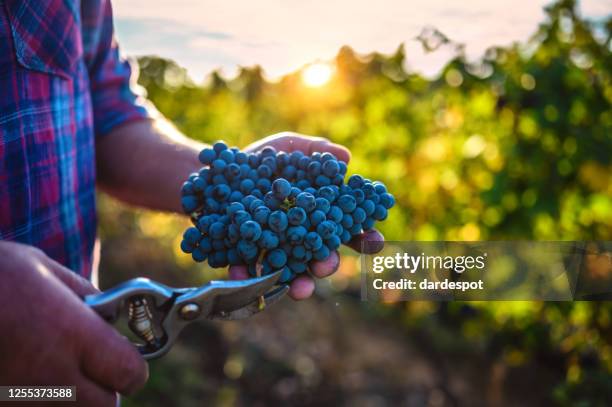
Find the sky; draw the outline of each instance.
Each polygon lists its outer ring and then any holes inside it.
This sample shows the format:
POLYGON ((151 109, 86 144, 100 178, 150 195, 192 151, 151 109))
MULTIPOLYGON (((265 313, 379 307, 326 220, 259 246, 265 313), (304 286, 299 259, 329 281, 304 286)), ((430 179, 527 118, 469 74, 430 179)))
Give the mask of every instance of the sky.
MULTIPOLYGON (((532 0, 376 0, 240 0, 113 0, 116 33, 125 56, 154 55, 172 59, 185 68, 194 80, 201 81, 214 69, 220 69, 226 77, 234 76, 239 66, 261 65, 267 77, 273 79, 313 62, 333 59, 342 45, 348 45, 362 53, 376 51, 390 54, 403 42, 407 53, 407 68, 429 77, 434 77, 453 54, 450 47, 426 54, 415 37, 426 27, 436 27, 453 41, 464 44, 468 57, 476 59, 489 47, 495 45, 508 45, 516 41, 524 41, 533 34, 544 17, 543 7, 550 1, 532 0)), ((579 7, 583 16, 600 19, 612 14, 612 0, 582 0, 579 7)))

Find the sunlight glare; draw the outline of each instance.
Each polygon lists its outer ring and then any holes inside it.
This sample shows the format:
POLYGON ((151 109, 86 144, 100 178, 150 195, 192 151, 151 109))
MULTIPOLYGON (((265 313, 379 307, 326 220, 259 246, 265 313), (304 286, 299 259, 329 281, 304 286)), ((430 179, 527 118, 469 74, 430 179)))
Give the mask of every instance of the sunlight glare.
POLYGON ((313 87, 319 87, 325 85, 331 79, 332 73, 332 68, 329 64, 323 63, 317 63, 307 66, 302 72, 302 80, 306 86, 313 87))

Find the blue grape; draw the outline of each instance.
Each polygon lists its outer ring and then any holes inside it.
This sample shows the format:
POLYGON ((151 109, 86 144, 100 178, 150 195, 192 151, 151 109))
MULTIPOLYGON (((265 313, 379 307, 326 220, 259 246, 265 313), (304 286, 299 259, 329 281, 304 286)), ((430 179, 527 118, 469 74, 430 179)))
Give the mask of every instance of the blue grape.
POLYGON ((185 212, 189 213, 195 211, 198 207, 199 206, 198 201, 196 197, 191 195, 189 195, 181 198, 181 203, 183 208, 185 212))
POLYGON ((292 279, 293 275, 292 271, 288 267, 284 267, 281 273, 279 280, 280 283, 286 283, 290 281, 292 279))
POLYGON ((328 177, 331 178, 335 177, 339 172, 339 166, 337 161, 333 160, 328 160, 323 162, 322 169, 323 174, 328 177))
POLYGON ((347 244, 352 238, 352 236, 349 231, 345 230, 344 230, 341 235, 340 237, 341 241, 343 244, 347 244))
POLYGON ((321 154, 320 159, 321 162, 325 162, 331 160, 336 161, 337 159, 334 154, 327 152, 325 152, 321 154))
POLYGON ((239 265, 243 263, 242 259, 241 259, 237 249, 235 248, 229 248, 227 252, 227 260, 230 265, 239 265))
POLYGON ((227 237, 229 241, 233 244, 235 244, 240 238, 240 232, 238 227, 234 224, 230 224, 227 229, 227 237))
POLYGON ((305 211, 308 212, 312 212, 316 207, 316 201, 314 196, 310 193, 306 192, 301 192, 303 193, 298 194, 296 198, 296 205, 301 208, 305 211))
POLYGON ((233 190, 230 195, 229 197, 229 201, 232 203, 236 203, 241 201, 244 195, 239 191, 237 190, 233 190))
POLYGON ((365 211, 365 210, 360 207, 357 207, 352 213, 352 215, 354 223, 361 223, 366 219, 367 215, 365 211))
POLYGON ((289 154, 285 152, 282 151, 277 154, 276 155, 276 160, 277 166, 284 167, 288 165, 289 165, 290 159, 289 154))
POLYGON ((376 183, 373 183, 375 190, 376 193, 380 195, 386 193, 387 193, 387 191, 386 187, 383 183, 379 182, 374 182, 376 183))
POLYGON ((315 180, 315 184, 318 186, 327 186, 331 184, 331 182, 330 178, 324 175, 318 175, 315 180))
POLYGON ((299 207, 293 207, 287 212, 287 216, 289 224, 294 225, 300 225, 305 221, 307 216, 306 213, 303 208, 299 207))
POLYGON ((266 226, 268 223, 268 218, 271 212, 270 208, 266 206, 259 206, 252 211, 253 215, 253 219, 258 223, 263 226, 266 226))
POLYGON ((259 167, 260 160, 260 156, 257 154, 250 154, 248 157, 248 163, 251 167, 252 168, 256 168, 258 165, 259 167))
POLYGON ((366 216, 370 216, 374 213, 375 209, 375 203, 371 200, 365 200, 360 206, 364 211, 366 215, 366 216))
POLYGON ((343 195, 338 198, 338 205, 343 212, 347 213, 351 213, 356 207, 356 203, 355 198, 351 195, 343 195))
POLYGON ((380 203, 381 205, 387 209, 389 209, 394 206, 395 202, 394 196, 388 193, 383 193, 379 195, 380 203))
POLYGON ((305 235, 304 243, 309 249, 313 250, 317 250, 321 247, 322 243, 323 243, 320 235, 315 232, 310 232, 305 235))
POLYGON ((299 244, 302 243, 305 236, 307 232, 306 228, 302 226, 292 226, 287 229, 287 238, 289 243, 293 245, 299 244))
POLYGON ((206 260, 207 256, 207 254, 202 251, 198 248, 195 248, 192 252, 192 257, 194 261, 198 262, 202 262, 206 260))
POLYGON ((217 155, 217 154, 214 149, 206 148, 200 152, 198 156, 199 160, 202 164, 209 165, 216 159, 217 155))
POLYGON ((268 179, 271 177, 272 173, 272 169, 268 166, 264 164, 263 164, 259 166, 257 170, 257 174, 260 178, 264 178, 268 179))
POLYGON ((291 185, 286 179, 280 178, 275 180, 272 184, 271 188, 274 195, 276 199, 281 200, 281 201, 287 198, 291 193, 291 185))
POLYGON ((277 168, 276 159, 273 157, 266 157, 262 159, 262 166, 264 165, 270 168, 271 172, 273 173, 275 172, 277 168))
POLYGON ((270 230, 264 230, 259 240, 258 241, 259 246, 263 249, 267 249, 267 250, 278 247, 279 243, 279 240, 276 234, 270 230))
POLYGON ((304 153, 300 151, 292 151, 290 155, 290 163, 297 168, 299 160, 304 156, 304 153))
POLYGON ((248 161, 248 156, 246 153, 238 151, 238 152, 235 153, 235 157, 234 158, 236 163, 241 165, 242 164, 246 164, 248 161))
POLYGON ((198 245, 201 250, 206 253, 210 252, 212 249, 212 243, 209 237, 207 236, 205 236, 201 238, 198 245))
POLYGON ((206 182, 201 176, 200 178, 199 176, 195 178, 191 184, 193 187, 193 191, 196 192, 203 192, 207 185, 206 186, 206 182))
POLYGON ((282 202, 276 198, 272 192, 270 191, 265 194, 264 198, 264 202, 266 206, 273 210, 279 209, 282 202))
POLYGON ((228 198, 231 193, 231 190, 227 184, 222 184, 215 186, 213 190, 213 197, 218 201, 222 201, 228 198))
POLYGON ((246 195, 242 200, 242 204, 243 204, 245 208, 249 208, 250 204, 255 200, 257 199, 255 196, 251 195, 246 195))
POLYGON ((364 178, 359 175, 352 175, 349 179, 347 185, 353 189, 359 189, 363 187, 364 185, 364 178))
POLYGON ((304 156, 299 159, 297 166, 300 170, 305 171, 311 161, 309 157, 305 156, 304 156))
POLYGON ((355 224, 349 228, 349 233, 354 236, 360 234, 362 230, 362 225, 360 224, 355 224))
POLYGON ((319 210, 314 210, 310 215, 310 220, 311 226, 315 226, 327 219, 326 216, 324 212, 319 210))
POLYGON ((328 213, 330 208, 330 204, 328 200, 324 198, 316 198, 316 210, 323 212, 324 214, 328 213))
POLYGON ((336 193, 332 187, 327 186, 319 189, 319 197, 326 199, 328 202, 333 203, 336 198, 336 193))
POLYGON ((269 226, 271 230, 278 233, 282 232, 286 230, 288 226, 288 219, 286 214, 280 210, 276 210, 270 214, 268 221, 269 226))
POLYGON ((255 186, 255 182, 252 181, 254 180, 249 179, 245 179, 241 181, 240 186, 240 190, 243 194, 247 194, 251 192, 255 186))
POLYGON ((341 240, 340 239, 337 235, 333 235, 328 239, 325 242, 326 245, 330 251, 331 251, 335 250, 339 248, 341 244, 341 240))
POLYGON ((299 261, 295 259, 290 259, 288 262, 288 267, 294 272, 292 273, 299 274, 305 272, 307 269, 307 264, 304 262, 299 261))
POLYGON ((327 215, 327 218, 337 223, 341 222, 343 216, 343 212, 339 207, 334 205, 333 207, 332 205, 327 215))
POLYGON ((251 213, 255 213, 256 210, 261 207, 265 207, 266 206, 265 202, 260 199, 255 198, 249 205, 248 210, 251 213))
POLYGON ((289 165, 284 168, 283 169, 281 173, 282 177, 286 179, 292 179, 296 176, 297 170, 293 165, 289 165))
POLYGON ((225 171, 225 175, 230 179, 234 179, 240 177, 241 171, 239 165, 234 163, 230 163, 226 168, 225 171))
POLYGON ((219 153, 218 158, 224 161, 228 164, 234 163, 234 153, 230 150, 229 150, 226 149, 220 152, 219 153))
POLYGON ((319 261, 325 260, 329 257, 330 253, 329 249, 326 245, 322 245, 319 249, 313 252, 313 259, 319 261))
POLYGON ((181 189, 181 193, 183 196, 188 195, 193 195, 195 192, 194 186, 193 182, 189 181, 185 181, 182 185, 181 189))
POLYGON ((373 227, 375 222, 373 218, 366 218, 366 219, 362 224, 363 231, 364 230, 371 230, 373 227))
POLYGON ((277 150, 272 146, 265 146, 261 151, 261 156, 265 158, 266 157, 273 157, 277 154, 277 150))
POLYGON ((213 146, 214 151, 218 154, 222 151, 227 150, 228 148, 227 144, 221 141, 217 141, 213 146))
POLYGON ((190 253, 194 250, 195 246, 195 245, 192 244, 185 240, 182 240, 180 244, 180 247, 182 251, 186 253, 190 253))
POLYGON ((291 198, 295 199, 302 191, 302 190, 296 187, 292 187, 291 190, 291 194, 290 192, 289 198, 291 198))
POLYGON ((387 210, 384 206, 380 205, 376 205, 376 207, 373 215, 372 216, 375 220, 380 221, 382 221, 386 219, 387 215, 387 210))
POLYGON ((258 250, 256 244, 252 242, 244 240, 240 240, 237 245, 237 249, 240 256, 247 261, 253 259, 257 256, 258 250))
POLYGON ((353 226, 353 216, 352 218, 351 214, 344 214, 341 223, 342 227, 347 228, 351 228, 349 227, 353 226))
POLYGON ((184 232, 183 237, 183 239, 187 242, 192 245, 195 245, 198 241, 200 239, 201 235, 200 231, 195 227, 190 227, 184 232))
POLYGON ((235 224, 240 225, 241 225, 245 222, 251 220, 251 217, 249 213, 245 211, 239 210, 235 212, 234 212, 232 216, 232 220, 235 224))
POLYGON ((219 222, 214 222, 210 227, 209 233, 212 238, 215 239, 221 239, 225 237, 226 231, 226 227, 223 223, 219 222))
POLYGON ((222 174, 224 171, 227 165, 228 164, 224 161, 220 159, 215 159, 212 164, 212 167, 213 173, 218 174, 222 174))
POLYGON ((336 224, 331 221, 327 220, 325 221, 320 223, 316 228, 317 233, 324 239, 327 239, 331 237, 335 232, 336 224))
POLYGON ((268 262, 274 269, 278 269, 286 265, 287 259, 287 255, 283 250, 279 249, 273 249, 267 253, 266 258, 268 262))
POLYGON ((365 195, 363 191, 361 189, 357 189, 352 191, 353 196, 355 199, 357 205, 361 204, 365 199, 365 195))
POLYGON ((315 178, 321 174, 321 163, 316 161, 313 161, 308 164, 306 171, 308 175, 314 178, 315 178))
POLYGON ((262 230, 260 225, 254 221, 250 220, 243 223, 240 227, 240 234, 244 240, 251 241, 256 241, 261 235, 262 230))
POLYGON ((257 180, 256 185, 260 192, 263 193, 263 191, 269 191, 271 186, 271 182, 267 179, 263 178, 261 178, 257 180))

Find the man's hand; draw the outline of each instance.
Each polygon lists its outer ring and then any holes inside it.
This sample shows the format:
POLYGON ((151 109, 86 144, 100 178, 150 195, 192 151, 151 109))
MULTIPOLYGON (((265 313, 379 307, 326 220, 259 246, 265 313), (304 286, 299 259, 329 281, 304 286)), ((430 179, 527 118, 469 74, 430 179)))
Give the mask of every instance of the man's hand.
POLYGON ((0 356, 0 385, 76 385, 78 405, 97 406, 115 406, 117 393, 128 394, 142 387, 147 380, 148 372, 147 365, 132 344, 84 304, 80 297, 98 292, 89 282, 49 258, 41 251, 30 246, 0 241, 0 356))
MULTIPOLYGON (((257 151, 266 146, 272 146, 281 151, 290 152, 298 150, 310 155, 314 152, 329 152, 333 154, 339 159, 348 163, 350 159, 350 152, 343 146, 335 144, 324 138, 307 136, 289 132, 283 132, 263 139, 246 147, 244 151, 257 151)), ((290 286, 289 296, 297 300, 306 299, 312 295, 315 285, 312 277, 323 278, 332 274, 339 268, 340 260, 338 252, 334 250, 326 260, 318 262, 314 260, 310 265, 310 275, 301 275, 294 279, 290 286)), ((373 241, 383 241, 383 237, 377 230, 371 230, 356 237, 347 245, 357 251, 361 251, 361 244, 362 240, 373 241)), ((244 279, 248 277, 247 267, 243 266, 231 266, 229 270, 230 277, 234 279, 244 279)))
MULTIPOLYGON (((187 138, 164 120, 148 120, 128 124, 120 127, 97 142, 97 161, 100 186, 117 197, 129 203, 145 206, 152 209, 169 210, 182 213, 180 201, 180 189, 183 182, 192 172, 196 172, 201 166, 197 157, 204 145, 187 138)), ((348 162, 351 154, 345 147, 335 144, 324 138, 301 135, 296 133, 285 132, 270 136, 246 147, 244 151, 257 151, 268 145, 287 152, 299 150, 307 154, 317 151, 333 153, 339 159, 348 162)), ((331 275, 339 267, 339 257, 337 252, 333 252, 326 261, 310 263, 310 271, 313 277, 321 278, 331 275)), ((302 275, 293 281, 289 294, 295 299, 304 299, 311 296, 315 286, 313 278, 309 275, 302 275)), ((373 230, 356 237, 348 245, 359 252, 362 240, 375 241, 382 241, 384 237, 378 232, 373 230)), ((248 277, 246 267, 230 267, 230 278, 243 279, 248 277)))

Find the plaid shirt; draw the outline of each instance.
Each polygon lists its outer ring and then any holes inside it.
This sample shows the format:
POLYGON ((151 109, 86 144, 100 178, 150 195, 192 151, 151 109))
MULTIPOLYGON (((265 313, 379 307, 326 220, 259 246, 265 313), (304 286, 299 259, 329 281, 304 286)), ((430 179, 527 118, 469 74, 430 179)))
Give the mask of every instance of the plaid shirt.
POLYGON ((130 89, 130 65, 119 57, 117 45, 113 38, 112 12, 109 0, 0 0, 0 239, 17 241, 39 247, 52 258, 84 276, 91 274, 93 248, 96 238, 95 175, 95 141, 121 124, 147 117, 144 101, 130 89))

